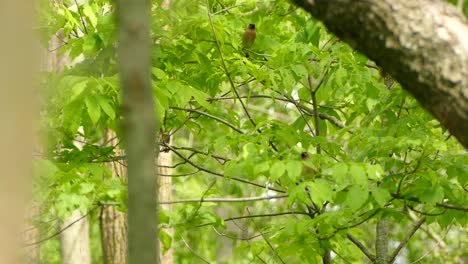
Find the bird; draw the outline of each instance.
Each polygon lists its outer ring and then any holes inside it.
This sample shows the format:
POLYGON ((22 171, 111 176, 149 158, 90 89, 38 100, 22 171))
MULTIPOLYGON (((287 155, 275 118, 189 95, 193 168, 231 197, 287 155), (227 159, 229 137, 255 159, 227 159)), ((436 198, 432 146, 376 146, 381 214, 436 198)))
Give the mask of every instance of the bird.
MULTIPOLYGON (((317 173, 317 171, 309 166, 305 164, 304 163, 303 171, 303 175, 304 179, 311 180, 312 180, 316 177, 317 173)), ((308 152, 302 152, 301 155, 301 159, 305 162, 309 161, 310 160, 310 156, 308 152)))
MULTIPOLYGON (((256 38, 256 33, 255 24, 249 24, 246 30, 243 35, 242 43, 242 47, 245 49, 250 49, 252 46, 256 38)), ((248 57, 248 54, 246 54, 246 57, 248 57)))

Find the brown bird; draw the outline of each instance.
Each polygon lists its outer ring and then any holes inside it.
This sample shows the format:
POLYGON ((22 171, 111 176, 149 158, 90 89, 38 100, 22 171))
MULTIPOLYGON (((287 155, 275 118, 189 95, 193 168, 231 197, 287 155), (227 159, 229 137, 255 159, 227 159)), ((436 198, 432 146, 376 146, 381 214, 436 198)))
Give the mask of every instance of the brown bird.
MULTIPOLYGON (((243 35, 242 44, 243 48, 246 49, 250 49, 254 42, 256 38, 256 33, 255 24, 249 24, 249 25, 243 35)), ((245 55, 248 57, 248 54, 245 55)))
MULTIPOLYGON (((312 180, 316 177, 317 171, 307 165, 304 165, 303 170, 303 175, 304 179, 308 180, 312 180)), ((310 160, 310 157, 308 152, 302 152, 301 155, 301 159, 306 162, 310 160)))

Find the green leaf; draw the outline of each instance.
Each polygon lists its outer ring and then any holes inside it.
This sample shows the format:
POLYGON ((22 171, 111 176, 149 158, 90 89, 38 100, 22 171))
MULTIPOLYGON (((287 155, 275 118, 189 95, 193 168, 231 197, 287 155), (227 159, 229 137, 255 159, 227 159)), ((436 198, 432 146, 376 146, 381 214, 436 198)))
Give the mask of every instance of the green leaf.
POLYGON ((167 74, 162 70, 158 68, 154 67, 153 66, 152 71, 153 75, 158 79, 163 80, 167 80, 168 78, 167 74))
POLYGON ((427 185, 419 196, 420 201, 425 203, 429 205, 434 205, 438 202, 442 202, 442 200, 444 197, 444 193, 443 188, 439 185, 431 186, 427 185))
POLYGON ((369 179, 375 180, 379 180, 383 177, 384 173, 382 167, 379 165, 381 164, 367 164, 366 167, 367 174, 369 179))
POLYGON ((165 253, 171 248, 172 242, 172 237, 162 228, 160 228, 159 233, 159 241, 162 243, 163 247, 163 253, 165 253))
POLYGON ((355 183, 363 188, 367 189, 368 182, 367 177, 366 171, 365 171, 363 166, 359 164, 352 164, 350 167, 349 172, 351 177, 354 179, 355 183))
POLYGON ((331 175, 333 179, 335 179, 338 185, 337 191, 339 191, 347 187, 348 185, 352 183, 348 175, 348 165, 345 163, 335 163, 331 168, 331 175))
POLYGON ((347 204, 349 208, 352 212, 356 211, 364 205, 368 198, 368 193, 367 189, 363 189, 363 188, 357 185, 352 185, 354 186, 351 186, 347 194, 345 203, 347 204))
POLYGON ((301 176, 302 172, 302 166, 303 166, 302 162, 295 160, 291 160, 286 162, 286 169, 290 178, 290 179, 295 180, 299 178, 301 176))
POLYGON ((190 93, 199 104, 208 110, 212 110, 212 107, 210 103, 209 104, 207 100, 209 97, 209 95, 201 91, 191 87, 187 87, 188 92, 190 93))
POLYGON ((377 203, 382 209, 391 198, 392 198, 389 192, 385 189, 374 186, 372 186, 370 191, 371 191, 372 196, 377 203))
POLYGON ((96 96, 99 105, 104 112, 108 115, 111 120, 114 120, 116 116, 114 109, 111 105, 111 101, 108 97, 100 96, 96 96))
POLYGON ((89 116, 93 123, 95 124, 99 121, 101 114, 101 109, 98 101, 96 97, 97 96, 88 96, 87 98, 86 96, 85 102, 89 116))
POLYGON ((281 161, 275 161, 271 167, 270 169, 271 181, 273 182, 280 178, 285 173, 286 167, 285 169, 285 164, 281 161))
POLYGON ((83 12, 88 20, 89 20, 91 25, 94 27, 96 27, 97 23, 96 11, 98 10, 93 10, 93 8, 91 5, 87 4, 85 4, 83 8, 83 12))
POLYGON ((315 203, 321 207, 325 201, 332 201, 334 197, 333 186, 327 181, 323 179, 318 179, 316 180, 311 182, 306 185, 309 187, 309 192, 312 199, 315 203))
POLYGON ((259 163, 254 166, 254 174, 256 174, 257 175, 268 171, 270 167, 271 166, 269 161, 266 161, 259 163))
POLYGON ((89 183, 83 182, 85 183, 80 184, 80 193, 85 194, 89 193, 93 191, 94 191, 95 185, 93 183, 89 183))

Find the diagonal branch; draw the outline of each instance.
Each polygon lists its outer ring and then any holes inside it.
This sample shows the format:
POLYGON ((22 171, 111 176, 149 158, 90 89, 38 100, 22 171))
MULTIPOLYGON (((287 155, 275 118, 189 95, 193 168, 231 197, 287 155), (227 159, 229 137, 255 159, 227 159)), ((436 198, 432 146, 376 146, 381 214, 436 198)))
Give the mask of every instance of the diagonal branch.
POLYGON ((289 197, 289 195, 285 194, 284 195, 266 196, 251 197, 239 198, 212 198, 190 199, 186 199, 171 201, 161 201, 158 203, 163 204, 167 204, 186 203, 202 203, 206 202, 219 203, 230 203, 247 202, 260 201, 265 200, 280 199, 289 197))
POLYGON ((393 253, 391 255, 389 261, 389 263, 393 263, 395 260, 395 259, 399 253, 408 242, 409 240, 414 234, 421 226, 425 221, 426 220, 426 216, 423 217, 415 223, 413 227, 403 240, 400 243, 393 253))
POLYGON ((347 238, 361 250, 371 261, 374 261, 376 257, 370 252, 368 248, 364 245, 355 237, 349 233, 347 233, 347 238))
POLYGON ((183 160, 201 171, 203 171, 213 175, 227 179, 231 179, 235 181, 241 182, 254 186, 266 189, 271 190, 282 193, 286 193, 284 190, 278 189, 274 187, 269 186, 266 184, 264 185, 237 177, 229 177, 224 175, 224 174, 209 170, 196 164, 181 154, 176 150, 170 146, 166 145, 165 147, 166 147, 172 151, 183 160))
MULTIPOLYGON (((262 237, 268 245, 272 251, 277 257, 281 262, 281 263, 285 264, 284 260, 281 257, 277 252, 273 246, 269 241, 264 234, 260 229, 253 218, 251 218, 251 220, 257 230, 258 230, 262 237)), ((250 216, 250 212, 248 208, 247 207, 247 211, 249 214, 250 216)))
POLYGON ((238 128, 231 124, 225 120, 213 115, 209 114, 205 112, 194 109, 187 108, 171 107, 171 109, 182 110, 182 111, 193 112, 198 114, 203 115, 210 118, 215 120, 231 128, 235 131, 241 134, 244 134, 244 132, 238 128))
POLYGON ((256 127, 256 123, 255 122, 252 118, 244 103, 241 99, 234 83, 234 82, 231 77, 224 58, 216 31, 213 22, 212 15, 210 11, 210 9, 209 0, 207 0, 207 12, 209 19, 210 24, 215 40, 217 48, 220 54, 222 65, 227 76, 230 84, 243 109, 251 123, 252 123, 254 127, 256 127))

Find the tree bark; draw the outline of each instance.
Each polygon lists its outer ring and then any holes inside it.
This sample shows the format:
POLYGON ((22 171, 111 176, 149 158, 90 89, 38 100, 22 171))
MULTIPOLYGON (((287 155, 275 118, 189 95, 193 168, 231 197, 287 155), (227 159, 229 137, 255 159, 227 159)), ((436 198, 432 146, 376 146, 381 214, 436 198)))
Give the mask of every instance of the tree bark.
POLYGON ((62 232, 60 236, 61 244, 61 255, 63 264, 87 264, 91 263, 91 259, 89 243, 89 225, 86 217, 77 222, 70 226, 68 226, 83 216, 79 210, 75 210, 70 216, 66 218, 62 224, 62 229, 66 228, 66 230, 62 232))
POLYGON ((388 254, 389 224, 388 220, 382 219, 381 219, 377 222, 376 229, 376 240, 375 244, 376 252, 376 257, 374 263, 377 264, 389 264, 388 260, 389 256, 388 254))
MULTIPOLYGON (((103 262, 106 264, 127 264, 127 230, 126 215, 114 206, 110 205, 105 205, 101 207, 100 217, 101 239, 101 244, 103 252, 103 262)), ((116 161, 114 161, 107 164, 112 174, 103 179, 106 181, 110 178, 124 179, 126 182, 126 173, 124 165, 116 161)), ((115 132, 109 129, 107 130, 105 142, 109 142, 110 147, 118 145, 119 141, 115 132)), ((123 150, 116 146, 115 151, 116 156, 123 156, 124 154, 123 150)))
MULTIPOLYGON (((172 201, 172 177, 167 177, 159 176, 159 201, 172 201)), ((172 152, 161 152, 158 157, 159 171, 159 175, 172 175, 172 168, 169 167, 173 165, 172 158, 172 152)), ((161 242, 160 244, 160 264, 170 264, 174 263, 174 252, 173 248, 174 240, 172 240, 173 242, 170 249, 163 253, 161 242)), ((170 212, 172 209, 172 204, 162 204, 160 209, 170 212)), ((172 227, 164 228, 164 231, 173 238, 174 231, 172 227)), ((172 145, 171 143, 172 139, 168 144, 172 145)))
POLYGON ((127 153, 128 191, 128 261, 132 264, 150 264, 159 263, 159 250, 157 235, 158 211, 156 199, 158 191, 155 169, 155 155, 159 147, 155 148, 157 130, 151 83, 151 46, 149 26, 149 20, 150 0, 136 0, 132 1, 116 0, 116 6, 117 30, 119 67, 122 92, 122 109, 123 119, 122 124, 126 155, 127 153))
POLYGON ((375 61, 386 72, 390 74, 447 128, 460 142, 464 147, 468 148, 468 73, 468 25, 466 21, 453 6, 436 0, 320 0, 293 0, 293 2, 302 7, 324 23, 329 30, 356 49, 375 61))

